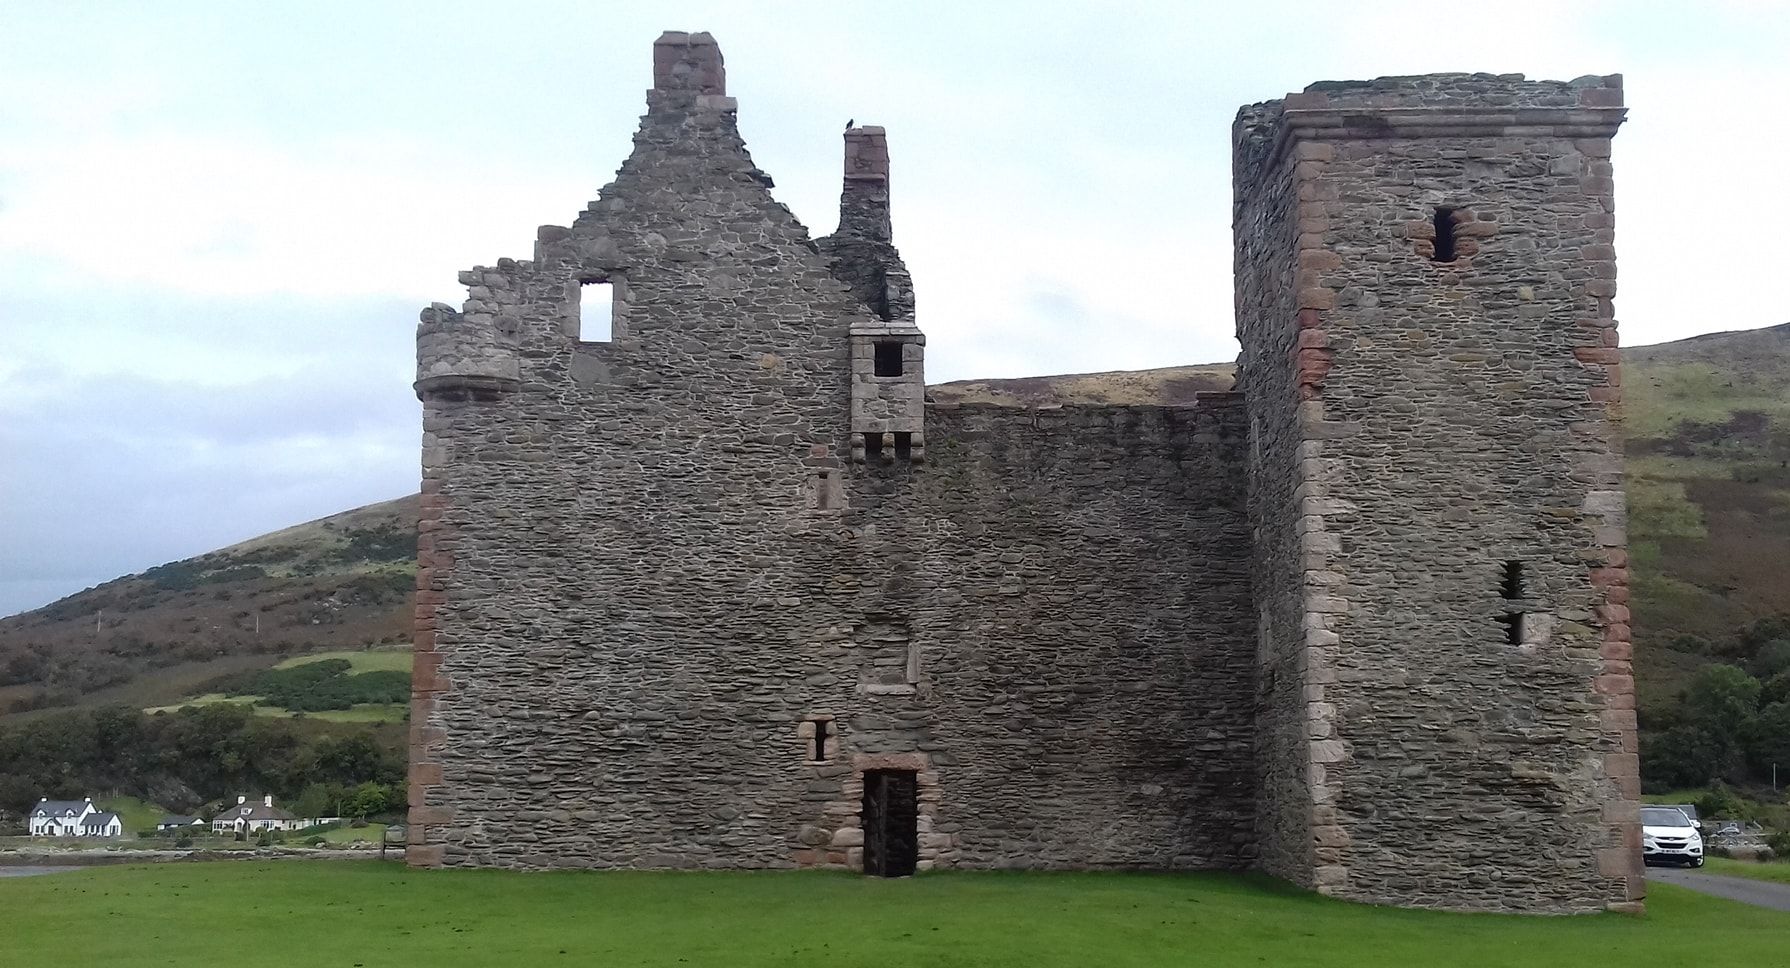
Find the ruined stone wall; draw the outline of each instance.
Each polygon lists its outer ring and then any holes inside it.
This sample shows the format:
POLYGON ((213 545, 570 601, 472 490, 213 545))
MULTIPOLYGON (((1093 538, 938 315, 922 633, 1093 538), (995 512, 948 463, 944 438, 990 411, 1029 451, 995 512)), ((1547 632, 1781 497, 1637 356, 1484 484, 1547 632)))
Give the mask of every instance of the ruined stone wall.
POLYGON ((941 797, 933 825, 952 862, 971 866, 1188 868, 1244 866, 1253 854, 1251 655, 1241 458, 1245 436, 1239 407, 1220 401, 1198 408, 1078 407, 1034 411, 988 406, 930 407, 928 461, 920 470, 873 466, 854 481, 850 522, 860 536, 865 574, 887 576, 864 593, 863 606, 910 621, 922 671, 913 693, 839 697, 860 712, 847 718, 846 749, 869 754, 909 748, 929 753, 938 768, 941 797))
MULTIPOLYGON (((1622 905, 1639 896, 1632 682, 1629 676, 1620 453, 1612 411, 1617 395, 1610 139, 1621 116, 1617 81, 1526 82, 1514 77, 1445 75, 1319 86, 1286 100, 1271 127, 1301 205, 1293 291, 1300 348, 1282 362, 1301 381, 1295 416, 1301 451, 1297 526, 1308 554, 1298 567, 1304 593, 1309 707, 1314 880, 1325 891, 1354 899, 1453 908, 1575 912, 1622 905), (1315 682, 1311 653, 1322 646, 1334 661, 1334 682, 1315 682)), ((1271 178, 1246 190, 1272 195, 1286 190, 1271 178)))
POLYGON ((783 693, 806 677, 798 652, 834 616, 803 612, 803 600, 831 571, 823 537, 831 524, 813 508, 819 475, 839 472, 849 398, 848 327, 868 314, 844 293, 744 150, 712 40, 673 35, 659 45, 648 112, 617 178, 571 227, 543 227, 534 261, 506 261, 462 275, 471 297, 454 320, 425 319, 418 385, 425 398, 424 490, 435 497, 419 601, 431 610, 432 648, 419 652, 419 695, 413 713, 412 862, 439 863, 686 865, 780 860, 783 816, 801 810, 802 782, 786 759, 794 737, 783 693), (520 364, 516 385, 477 395, 435 374, 424 337, 457 326, 482 347, 487 327, 520 364), (580 282, 608 282, 617 302, 611 341, 580 340, 580 282), (749 803, 777 814, 746 816, 749 803))
POLYGON ((1242 112, 1233 133, 1236 192, 1234 199, 1234 274, 1239 344, 1238 387, 1247 405, 1250 439, 1247 468, 1253 598, 1251 620, 1256 647, 1256 758, 1260 868, 1304 887, 1313 887, 1311 793, 1308 788, 1309 738, 1306 720, 1307 651, 1297 499, 1301 438, 1296 419, 1300 392, 1295 360, 1298 338, 1293 282, 1300 216, 1293 163, 1275 152, 1277 104, 1242 112))
POLYGON ((1620 451, 1609 147, 1622 112, 1616 78, 1560 83, 1460 74, 1325 85, 1241 112, 1235 132, 1239 386, 1190 408, 1084 406, 1035 410, 923 404, 924 342, 889 227, 888 150, 881 128, 849 130, 840 232, 812 241, 746 154, 713 39, 669 33, 656 45, 648 112, 616 180, 569 226, 543 226, 533 258, 463 272, 467 301, 422 312, 416 389, 425 402, 409 862, 432 867, 860 867, 866 771, 914 772, 920 867, 1260 868, 1335 896, 1419 906, 1556 912, 1627 906, 1641 890, 1620 451), (606 339, 580 321, 591 291, 613 298, 606 339))
POLYGON ((925 460, 853 459, 853 343, 890 327, 771 194, 740 140, 718 53, 704 36, 667 35, 634 152, 596 202, 569 227, 543 227, 534 259, 469 270, 463 307, 431 306, 419 327, 418 391, 425 401, 424 486, 408 860, 422 866, 771 867, 861 863, 863 771, 908 768, 918 774, 922 866, 1151 867, 1242 866, 1252 854, 1250 669, 1238 410, 1224 402, 1196 409, 947 410, 928 415, 925 460), (611 340, 595 343, 579 326, 580 284, 608 283, 616 298, 611 340))

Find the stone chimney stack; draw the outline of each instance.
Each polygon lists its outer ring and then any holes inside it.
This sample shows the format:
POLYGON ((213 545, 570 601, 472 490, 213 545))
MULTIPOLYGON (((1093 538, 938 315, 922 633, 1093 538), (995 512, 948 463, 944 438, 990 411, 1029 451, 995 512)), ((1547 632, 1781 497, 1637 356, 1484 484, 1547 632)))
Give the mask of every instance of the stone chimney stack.
POLYGON ((244 804, 246 801, 246 795, 239 795, 237 800, 237 804, 240 805, 244 804))
POLYGON ((851 127, 845 132, 844 175, 838 234, 870 241, 892 242, 892 229, 890 215, 890 167, 886 131, 882 126, 851 127))
POLYGON ((690 33, 679 31, 665 31, 655 43, 653 65, 653 89, 662 92, 687 91, 699 94, 726 95, 724 61, 716 40, 707 32, 690 33))

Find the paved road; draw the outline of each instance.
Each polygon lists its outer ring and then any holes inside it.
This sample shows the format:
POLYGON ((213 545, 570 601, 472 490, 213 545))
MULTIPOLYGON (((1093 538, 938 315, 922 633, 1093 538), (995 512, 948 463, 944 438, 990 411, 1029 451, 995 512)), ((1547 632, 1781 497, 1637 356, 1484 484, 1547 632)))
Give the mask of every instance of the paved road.
POLYGON ((1790 884, 1771 882, 1706 873, 1678 868, 1647 868, 1648 879, 1682 886, 1704 893, 1775 910, 1790 911, 1790 884))

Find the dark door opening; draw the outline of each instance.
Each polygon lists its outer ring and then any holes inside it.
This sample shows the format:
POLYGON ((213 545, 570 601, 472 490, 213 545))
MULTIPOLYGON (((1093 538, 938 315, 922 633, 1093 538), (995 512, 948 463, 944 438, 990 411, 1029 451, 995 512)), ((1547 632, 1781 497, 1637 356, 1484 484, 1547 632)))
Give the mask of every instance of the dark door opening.
POLYGON ((875 770, 865 772, 862 817, 864 833, 864 872, 871 876, 894 877, 910 876, 915 872, 918 858, 917 829, 917 784, 915 770, 875 770))

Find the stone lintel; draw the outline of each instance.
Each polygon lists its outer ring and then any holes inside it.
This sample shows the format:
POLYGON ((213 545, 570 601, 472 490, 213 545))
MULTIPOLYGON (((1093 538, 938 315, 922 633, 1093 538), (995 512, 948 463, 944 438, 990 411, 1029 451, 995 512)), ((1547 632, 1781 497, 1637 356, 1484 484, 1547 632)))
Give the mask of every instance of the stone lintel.
POLYGON ((855 337, 897 339, 901 341, 921 344, 925 344, 925 336, 912 321, 907 320, 881 322, 853 321, 850 330, 850 336, 855 337))

